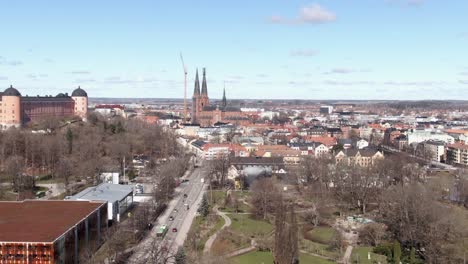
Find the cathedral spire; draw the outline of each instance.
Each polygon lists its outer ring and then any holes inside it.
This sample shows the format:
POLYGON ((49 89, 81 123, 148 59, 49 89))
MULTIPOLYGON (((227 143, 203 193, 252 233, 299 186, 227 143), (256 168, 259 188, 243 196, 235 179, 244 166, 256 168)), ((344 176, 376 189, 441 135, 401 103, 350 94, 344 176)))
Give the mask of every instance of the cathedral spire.
POLYGON ((196 71, 195 84, 194 89, 194 93, 193 95, 194 97, 200 95, 200 85, 198 73, 198 68, 196 71))
POLYGON ((202 88, 201 94, 204 95, 208 96, 207 86, 206 77, 206 71, 204 67, 203 69, 203 73, 202 88))
POLYGON ((222 105, 223 109, 227 106, 227 101, 226 96, 225 85, 223 91, 222 105))

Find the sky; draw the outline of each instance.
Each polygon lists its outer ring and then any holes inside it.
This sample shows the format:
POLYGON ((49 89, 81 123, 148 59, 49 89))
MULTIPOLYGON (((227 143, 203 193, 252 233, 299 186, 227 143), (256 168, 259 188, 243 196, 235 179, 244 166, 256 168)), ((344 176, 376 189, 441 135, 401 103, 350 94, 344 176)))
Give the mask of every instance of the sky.
POLYGON ((220 98, 224 86, 228 98, 291 99, 390 99, 409 100, 432 99, 468 99, 468 0, 329 0, 315 1, 293 0, 242 0, 230 1, 208 0, 126 0, 74 1, 0 0, 0 91, 12 85, 24 95, 53 95, 63 92, 69 92, 80 85, 90 97, 165 98, 184 98, 184 72, 180 57, 182 52, 188 72, 187 96, 191 97, 196 69, 206 68, 210 98, 220 98))

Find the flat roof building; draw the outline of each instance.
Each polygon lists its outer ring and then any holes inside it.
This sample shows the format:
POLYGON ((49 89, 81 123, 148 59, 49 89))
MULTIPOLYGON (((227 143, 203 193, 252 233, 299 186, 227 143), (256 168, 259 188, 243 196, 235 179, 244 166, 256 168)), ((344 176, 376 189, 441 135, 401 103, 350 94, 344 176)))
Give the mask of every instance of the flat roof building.
POLYGON ((133 203, 133 185, 124 185, 108 183, 103 183, 99 185, 94 187, 89 187, 74 196, 68 197, 65 199, 72 200, 82 200, 89 201, 100 200, 108 202, 108 207, 107 212, 109 221, 120 221, 120 215, 126 212, 130 207, 133 203))
POLYGON ((104 201, 61 201, 39 200, 28 200, 17 202, 0 202, 0 263, 78 263, 80 255, 86 249, 95 250, 101 245, 103 233, 107 231, 107 223, 106 219, 107 209, 104 201))

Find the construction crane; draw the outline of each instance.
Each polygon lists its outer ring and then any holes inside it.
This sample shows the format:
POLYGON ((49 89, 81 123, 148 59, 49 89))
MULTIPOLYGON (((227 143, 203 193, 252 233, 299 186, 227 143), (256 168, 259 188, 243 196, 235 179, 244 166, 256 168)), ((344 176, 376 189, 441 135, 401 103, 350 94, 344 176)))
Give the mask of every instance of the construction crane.
POLYGON ((180 53, 180 57, 182 64, 184 72, 184 123, 188 122, 187 121, 187 68, 186 68, 182 54, 183 53, 180 53))

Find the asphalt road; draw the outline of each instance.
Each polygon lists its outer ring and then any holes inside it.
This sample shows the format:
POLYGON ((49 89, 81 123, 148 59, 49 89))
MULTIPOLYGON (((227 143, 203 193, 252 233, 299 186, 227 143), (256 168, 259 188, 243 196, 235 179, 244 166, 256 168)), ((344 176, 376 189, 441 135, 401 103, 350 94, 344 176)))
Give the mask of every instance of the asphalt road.
POLYGON ((154 225, 154 227, 148 235, 137 247, 133 255, 129 258, 128 263, 147 263, 147 260, 150 256, 151 250, 155 244, 166 249, 165 253, 168 256, 175 254, 179 246, 182 246, 186 238, 193 220, 196 216, 197 210, 202 198, 202 194, 205 189, 205 184, 200 181, 206 176, 206 170, 202 167, 194 170, 187 178, 189 181, 181 184, 176 190, 175 198, 169 203, 165 212, 159 216, 154 225), (157 231, 161 225, 168 225, 168 231, 162 239, 156 236, 157 231), (173 228, 177 228, 177 232, 173 232, 173 228), (187 199, 183 196, 187 193, 187 199), (172 216, 174 220, 168 220, 172 216), (189 209, 186 208, 188 204, 189 209))

